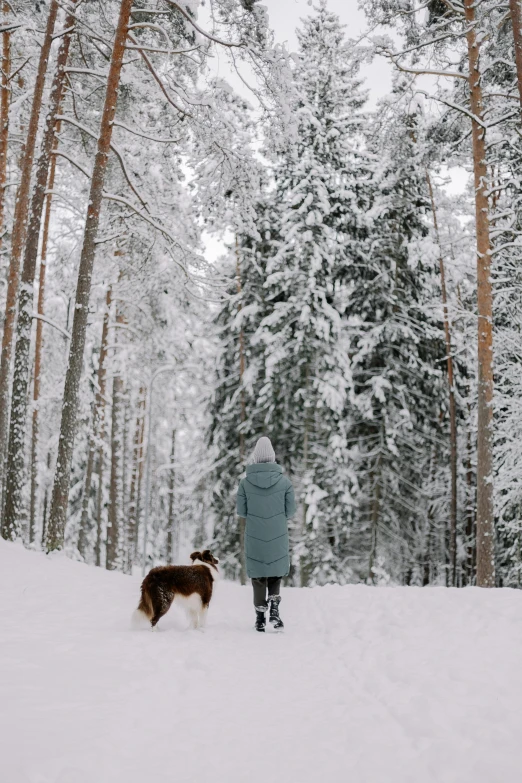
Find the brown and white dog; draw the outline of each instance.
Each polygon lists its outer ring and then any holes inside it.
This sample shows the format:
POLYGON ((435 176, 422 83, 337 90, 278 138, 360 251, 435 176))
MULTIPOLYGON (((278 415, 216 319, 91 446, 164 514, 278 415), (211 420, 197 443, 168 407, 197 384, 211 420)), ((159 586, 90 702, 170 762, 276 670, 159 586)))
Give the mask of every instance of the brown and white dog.
POLYGON ((146 617, 153 630, 162 616, 166 614, 173 602, 185 610, 189 618, 192 628, 205 628, 207 613, 213 591, 213 584, 218 575, 217 563, 219 562, 208 549, 202 552, 196 551, 191 554, 192 566, 162 566, 153 568, 142 582, 140 603, 133 615, 133 626, 138 628, 146 617))

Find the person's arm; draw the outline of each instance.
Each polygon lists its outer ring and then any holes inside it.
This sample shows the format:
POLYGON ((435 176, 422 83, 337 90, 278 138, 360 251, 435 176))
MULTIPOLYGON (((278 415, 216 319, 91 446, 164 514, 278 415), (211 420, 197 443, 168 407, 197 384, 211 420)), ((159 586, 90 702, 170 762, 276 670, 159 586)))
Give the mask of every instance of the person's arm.
POLYGON ((290 482, 285 494, 285 515, 287 519, 291 518, 296 512, 296 507, 294 491, 290 482))
POLYGON ((237 504, 236 504, 238 516, 242 518, 247 518, 247 499, 244 487, 242 481, 241 481, 238 488, 237 497, 237 504))

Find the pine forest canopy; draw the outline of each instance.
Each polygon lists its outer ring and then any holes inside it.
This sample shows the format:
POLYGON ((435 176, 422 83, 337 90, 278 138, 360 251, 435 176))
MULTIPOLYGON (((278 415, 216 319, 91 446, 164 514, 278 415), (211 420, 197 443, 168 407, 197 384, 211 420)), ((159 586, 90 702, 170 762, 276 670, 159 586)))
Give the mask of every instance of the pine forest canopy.
POLYGON ((292 563, 289 585, 366 582, 374 584, 519 586, 522 572, 521 399, 522 225, 521 174, 522 48, 520 8, 493 3, 363 0, 368 32, 356 42, 325 0, 312 4, 297 25, 295 53, 276 41, 267 9, 258 0, 214 0, 211 14, 204 2, 164 0, 0 0, 2 20, 0 106, 0 301, 3 325, 0 370, 0 477, 2 537, 128 573, 135 567, 182 560, 190 550, 209 545, 218 552, 228 578, 245 580, 242 527, 235 511, 235 492, 258 437, 268 435, 295 486, 298 509, 290 524, 292 563), (371 107, 363 73, 376 56, 386 59, 394 76, 389 92, 371 107), (471 173, 471 186, 457 196, 445 187, 444 172, 455 165, 471 173), (205 236, 225 241, 218 260, 206 258, 205 236))

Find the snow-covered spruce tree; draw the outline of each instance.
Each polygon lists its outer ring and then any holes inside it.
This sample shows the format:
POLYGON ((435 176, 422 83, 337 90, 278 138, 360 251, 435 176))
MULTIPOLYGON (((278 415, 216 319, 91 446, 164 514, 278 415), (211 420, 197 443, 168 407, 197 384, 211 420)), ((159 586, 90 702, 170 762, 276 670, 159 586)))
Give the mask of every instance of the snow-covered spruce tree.
POLYGON ((215 517, 213 545, 221 554, 224 570, 231 577, 238 577, 241 568, 240 529, 236 514, 236 492, 238 483, 256 439, 265 433, 277 437, 272 428, 266 429, 267 410, 261 404, 261 390, 263 382, 265 358, 264 345, 253 338, 266 312, 264 283, 266 279, 266 262, 275 248, 272 234, 275 221, 272 204, 256 204, 256 223, 249 233, 245 231, 237 235, 227 257, 224 271, 228 273, 229 282, 227 296, 214 320, 220 350, 214 370, 214 388, 209 407, 211 419, 208 441, 215 454, 215 467, 212 474, 214 484, 212 502, 215 517))
POLYGON ((254 391, 256 371, 250 338, 260 321, 260 301, 263 295, 264 271, 260 274, 256 256, 263 255, 260 249, 262 224, 269 223, 264 205, 260 204, 262 193, 261 165, 253 154, 256 126, 253 119, 251 106, 222 80, 214 80, 211 84, 211 102, 216 118, 210 133, 198 132, 193 156, 195 175, 192 185, 206 230, 222 234, 228 229, 229 248, 221 270, 223 299, 213 318, 215 337, 220 349, 213 371, 214 380, 209 397, 209 414, 212 421, 208 439, 217 464, 211 475, 214 483, 213 508, 215 516, 214 547, 219 551, 224 567, 231 576, 239 576, 243 583, 246 579, 243 538, 244 522, 238 522, 235 513, 235 491, 240 475, 244 470, 252 438, 252 416, 258 414, 254 391), (221 178, 214 177, 217 166, 221 171, 221 178))
POLYGON ((260 324, 255 339, 264 345, 265 373, 260 402, 266 411, 267 425, 275 434, 275 450, 296 483, 301 504, 293 524, 294 564, 301 584, 348 578, 346 541, 352 518, 354 481, 346 435, 346 408, 352 389, 348 339, 344 324, 350 294, 346 271, 362 263, 369 232, 366 215, 370 202, 370 167, 363 148, 364 117, 361 112, 365 99, 357 73, 360 60, 359 51, 346 41, 340 21, 322 1, 298 32, 299 48, 293 75, 291 107, 296 123, 295 133, 273 162, 278 241, 266 268, 265 296, 267 313, 260 324))
MULTIPOLYGON (((422 145, 418 139, 417 116, 408 112, 398 94, 381 104, 375 121, 372 148, 377 164, 375 168, 372 237, 365 262, 352 273, 348 328, 354 388, 353 425, 349 435, 354 444, 355 468, 359 490, 356 551, 367 553, 367 560, 359 562, 359 577, 374 579, 382 568, 398 582, 423 583, 430 580, 428 559, 444 567, 444 551, 433 552, 432 541, 442 520, 434 518, 433 478, 448 465, 449 440, 446 434, 447 398, 443 375, 444 343, 438 314, 441 310, 436 249, 428 236, 431 218, 422 145)), ((447 483, 442 490, 448 496, 447 483)))
MULTIPOLYGON (((437 101, 457 112, 468 124, 461 146, 473 166, 474 184, 477 278, 477 364, 478 372, 477 395, 477 506, 476 528, 477 548, 477 585, 487 587, 495 586, 495 531, 493 446, 494 442, 493 304, 492 273, 491 197, 488 146, 489 130, 505 121, 505 100, 499 115, 487 87, 487 73, 497 63, 490 58, 491 42, 506 12, 498 4, 486 2, 476 4, 471 0, 466 0, 460 5, 432 2, 426 14, 417 14, 412 4, 365 0, 364 6, 373 23, 397 27, 405 37, 405 48, 388 39, 381 39, 377 44, 381 52, 387 55, 398 68, 415 76, 426 73, 452 78, 451 90, 446 79, 439 80, 432 94, 437 101)), ((512 100, 508 114, 515 109, 512 100)))

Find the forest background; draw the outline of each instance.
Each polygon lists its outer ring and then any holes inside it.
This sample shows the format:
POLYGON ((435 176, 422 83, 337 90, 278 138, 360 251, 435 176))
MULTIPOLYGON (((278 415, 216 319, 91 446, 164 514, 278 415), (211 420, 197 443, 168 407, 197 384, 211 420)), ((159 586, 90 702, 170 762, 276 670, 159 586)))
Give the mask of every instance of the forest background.
POLYGON ((121 571, 184 559, 188 549, 210 545, 221 558, 226 576, 245 581, 241 525, 235 513, 235 491, 257 437, 270 435, 279 460, 295 484, 299 507, 291 526, 292 564, 288 584, 373 583, 519 586, 522 565, 519 462, 522 422, 520 407, 520 199, 522 51, 519 3, 391 0, 363 0, 357 21, 346 26, 326 2, 280 5, 273 11, 298 26, 296 46, 283 44, 271 29, 270 8, 254 0, 148 0, 2 0, 2 60, 0 116, 0 187, 2 350, 0 373, 0 476, 3 537, 121 571))

